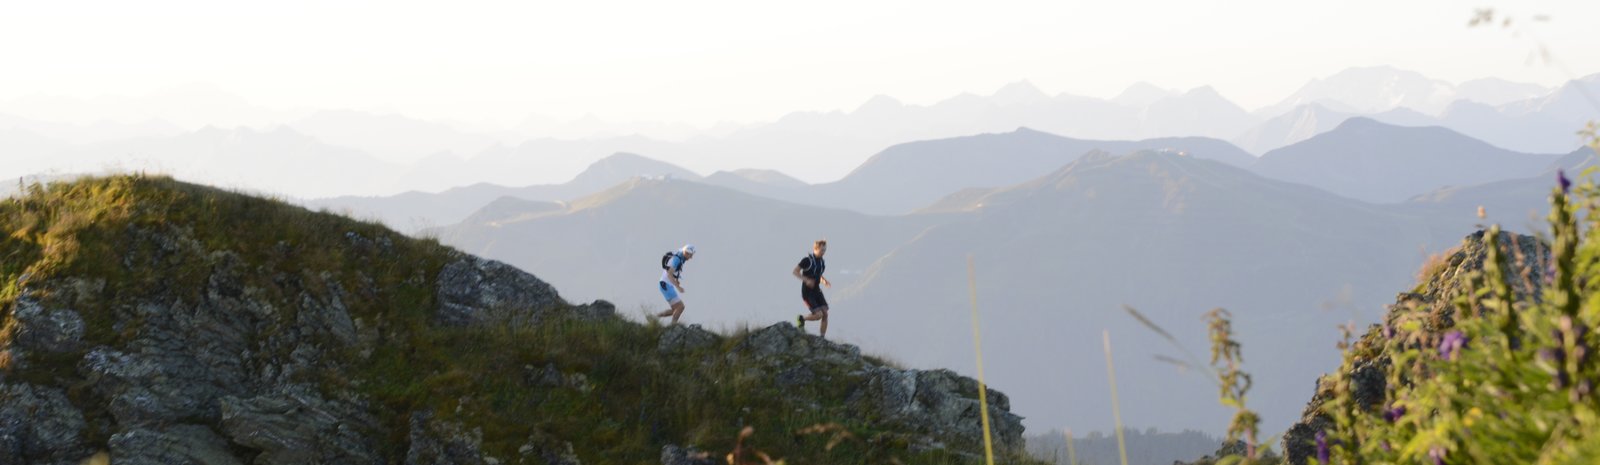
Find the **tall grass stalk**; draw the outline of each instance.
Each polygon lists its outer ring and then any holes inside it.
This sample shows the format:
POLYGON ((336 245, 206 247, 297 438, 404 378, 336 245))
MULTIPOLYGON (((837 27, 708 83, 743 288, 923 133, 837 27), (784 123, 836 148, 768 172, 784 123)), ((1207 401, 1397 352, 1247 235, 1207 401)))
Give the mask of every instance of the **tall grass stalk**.
POLYGON ((1120 415, 1120 411, 1111 346, 1108 330, 1103 330, 1103 345, 1107 363, 1108 379, 1110 386, 1113 413, 1121 465, 1128 465, 1128 461, 1125 443, 1125 435, 1120 415))
POLYGON ((1075 453, 1074 439, 1070 428, 1064 432, 1068 456, 1068 465, 1078 465, 1075 453))
POLYGON ((974 338, 974 344, 977 363, 978 392, 980 404, 980 413, 984 435, 985 456, 987 465, 994 465, 991 429, 986 396, 986 385, 983 367, 983 359, 981 349, 981 334, 979 328, 979 321, 976 294, 975 268, 973 256, 969 255, 967 262, 968 266, 969 290, 972 312, 972 323, 974 338))

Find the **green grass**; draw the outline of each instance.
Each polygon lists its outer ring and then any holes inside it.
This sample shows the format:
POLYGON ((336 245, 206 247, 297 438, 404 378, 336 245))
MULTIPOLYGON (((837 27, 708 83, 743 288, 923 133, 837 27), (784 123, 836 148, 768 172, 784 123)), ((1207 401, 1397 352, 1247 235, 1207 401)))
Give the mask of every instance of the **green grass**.
MULTIPOLYGON (((31 186, 23 194, 0 202, 0 309, 0 369, 14 379, 67 388, 74 403, 96 424, 110 424, 106 399, 97 399, 74 368, 88 347, 126 345, 138 331, 139 321, 118 321, 118 307, 157 294, 196 303, 228 254, 237 257, 237 275, 253 298, 272 303, 280 312, 267 332, 292 330, 299 291, 325 300, 342 288, 351 317, 378 332, 373 352, 335 351, 326 367, 303 378, 329 392, 354 391, 371 400, 386 432, 380 451, 393 462, 404 458, 411 411, 432 410, 438 418, 481 429, 485 452, 504 461, 526 444, 555 448, 567 440, 586 463, 636 463, 656 461, 663 444, 691 445, 721 454, 733 449, 744 426, 755 430, 742 444, 793 463, 968 463, 967 459, 945 451, 911 453, 907 435, 877 427, 875 412, 852 410, 845 400, 860 381, 854 367, 810 364, 820 382, 780 391, 770 372, 745 359, 725 357, 749 331, 724 336, 720 344, 687 354, 659 355, 655 346, 663 327, 614 319, 593 324, 556 319, 539 327, 437 328, 428 322, 436 305, 434 280, 454 252, 433 240, 406 238, 374 223, 305 210, 287 203, 178 182, 166 177, 126 175, 31 186), (53 355, 29 354, 24 368, 9 353, 17 325, 12 315, 23 287, 36 293, 31 297, 76 309, 86 321, 85 350, 53 355), (583 376, 587 387, 542 386, 527 374, 552 365, 569 377, 583 376), (818 424, 839 424, 825 433, 796 434, 818 424), (75 292, 71 283, 104 283, 98 288, 75 292), (304 286, 284 286, 273 279, 290 279, 304 286), (386 241, 388 248, 353 245, 386 241), (830 448, 834 437, 849 437, 830 448)), ((95 430, 89 439, 102 446, 113 431, 95 430)), ((332 341, 320 341, 322 347, 340 347, 332 341)))

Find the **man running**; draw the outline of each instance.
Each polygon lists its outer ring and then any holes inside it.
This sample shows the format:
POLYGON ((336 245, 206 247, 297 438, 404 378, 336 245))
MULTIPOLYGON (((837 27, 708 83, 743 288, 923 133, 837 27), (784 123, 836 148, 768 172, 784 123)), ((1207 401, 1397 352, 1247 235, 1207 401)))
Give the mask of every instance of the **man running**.
POLYGON ((801 260, 793 271, 794 275, 802 281, 801 294, 802 299, 809 311, 809 315, 798 315, 796 321, 799 328, 804 329, 806 321, 821 321, 819 334, 825 339, 828 325, 828 313, 829 307, 821 290, 821 286, 831 287, 831 283, 824 277, 825 263, 823 259, 827 246, 826 240, 818 240, 814 244, 811 254, 801 260))
POLYGON ((684 263, 695 256, 695 246, 690 244, 684 246, 675 253, 670 253, 670 257, 664 257, 663 266, 664 270, 658 284, 661 293, 670 305, 669 309, 656 315, 659 318, 671 317, 671 324, 676 324, 684 310, 684 304, 679 294, 686 292, 681 284, 680 279, 684 263))

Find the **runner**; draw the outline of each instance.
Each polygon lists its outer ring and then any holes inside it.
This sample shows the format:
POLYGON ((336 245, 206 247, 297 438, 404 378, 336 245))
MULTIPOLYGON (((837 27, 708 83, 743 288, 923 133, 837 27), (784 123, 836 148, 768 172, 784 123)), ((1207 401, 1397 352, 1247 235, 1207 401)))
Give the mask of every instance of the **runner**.
POLYGON ((821 321, 819 335, 825 339, 828 326, 828 316, 829 306, 821 290, 823 286, 831 288, 831 284, 823 275, 825 268, 824 256, 827 248, 827 240, 818 240, 814 244, 811 254, 802 259, 793 271, 794 275, 802 281, 801 293, 802 299, 810 313, 806 315, 797 315, 796 323, 799 328, 804 329, 806 321, 821 321))
POLYGON ((669 309, 656 315, 659 318, 671 317, 671 324, 676 324, 685 309, 680 294, 685 292, 680 281, 684 263, 695 256, 695 246, 690 244, 683 246, 680 250, 666 253, 662 259, 663 272, 658 284, 659 290, 670 306, 669 309))

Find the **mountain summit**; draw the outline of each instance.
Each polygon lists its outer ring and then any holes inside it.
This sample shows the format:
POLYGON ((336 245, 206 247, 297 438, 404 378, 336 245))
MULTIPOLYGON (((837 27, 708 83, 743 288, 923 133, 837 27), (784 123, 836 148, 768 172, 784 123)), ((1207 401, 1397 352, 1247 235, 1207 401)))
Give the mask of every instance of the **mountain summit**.
POLYGON ((1009 413, 1009 398, 991 389, 986 406, 978 403, 978 383, 945 370, 904 370, 888 366, 856 348, 805 335, 787 322, 726 337, 691 326, 664 328, 621 320, 610 303, 570 304, 542 279, 508 266, 346 218, 163 178, 123 176, 30 187, 24 195, 0 201, 1 244, 0 341, 0 463, 79 463, 96 456, 131 464, 244 464, 360 463, 449 464, 710 463, 694 451, 754 450, 812 464, 854 457, 877 463, 971 463, 983 450, 978 414, 988 408, 1000 456, 1021 462, 1020 418, 1009 413))

